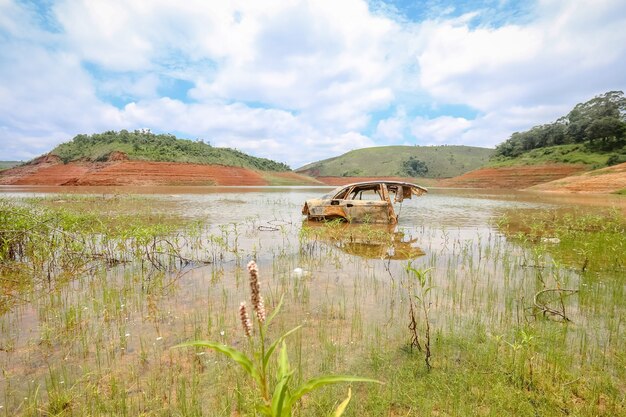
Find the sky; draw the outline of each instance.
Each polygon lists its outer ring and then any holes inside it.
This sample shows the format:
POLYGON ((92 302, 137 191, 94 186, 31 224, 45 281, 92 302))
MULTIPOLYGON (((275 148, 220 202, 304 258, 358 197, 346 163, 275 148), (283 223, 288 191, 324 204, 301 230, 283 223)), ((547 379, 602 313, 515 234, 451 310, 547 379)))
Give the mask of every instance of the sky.
POLYGON ((0 0, 0 160, 29 160, 80 134, 149 128, 155 133, 171 133, 180 138, 199 140, 287 163, 293 168, 359 148, 375 146, 457 144, 492 147, 507 139, 511 133, 556 120, 578 103, 610 90, 626 90, 626 0, 465 0, 368 0, 241 0, 38 0, 0 0))

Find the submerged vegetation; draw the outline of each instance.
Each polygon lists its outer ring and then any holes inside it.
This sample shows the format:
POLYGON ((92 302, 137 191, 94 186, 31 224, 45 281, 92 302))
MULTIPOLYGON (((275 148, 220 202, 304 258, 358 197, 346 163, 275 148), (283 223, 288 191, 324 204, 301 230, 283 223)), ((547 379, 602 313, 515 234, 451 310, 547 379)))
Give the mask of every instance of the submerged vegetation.
POLYGON ((606 271, 626 275, 626 218, 621 210, 614 209, 601 213, 590 214, 574 210, 544 211, 519 215, 507 215, 499 219, 499 224, 508 235, 535 248, 534 252, 541 251, 550 254, 552 261, 584 272, 589 271, 596 273, 606 271))
MULTIPOLYGON (((613 416, 626 414, 626 353, 623 348, 626 338, 625 235, 623 211, 593 209, 557 210, 538 205, 507 203, 442 195, 405 204, 398 230, 332 223, 315 226, 302 222, 298 209, 310 190, 283 192, 141 197, 108 195, 7 198, 0 202, 1 294, 0 331, 0 415, 116 415, 253 416, 263 413, 302 416, 336 415, 355 416, 408 415, 542 415, 613 416), (386 382, 382 384, 322 385, 351 378, 315 379, 314 375, 355 375, 386 382), (263 319, 239 303, 251 293, 263 294, 263 319), (255 258, 257 287, 251 288, 246 263, 255 258), (211 340, 193 344, 195 349, 171 349, 190 340, 211 340)), ((252 297, 253 308, 261 299, 252 297)))
POLYGON ((267 171, 290 171, 290 167, 285 164, 264 158, 254 157, 234 149, 214 147, 202 140, 195 141, 175 138, 172 134, 155 134, 148 131, 141 130, 129 131, 123 130, 118 132, 112 131, 90 135, 77 135, 70 141, 58 146, 50 152, 60 157, 65 163, 81 159, 86 159, 92 161, 106 161, 115 152, 123 152, 130 159, 136 160, 209 164, 216 164, 242 167, 267 171))

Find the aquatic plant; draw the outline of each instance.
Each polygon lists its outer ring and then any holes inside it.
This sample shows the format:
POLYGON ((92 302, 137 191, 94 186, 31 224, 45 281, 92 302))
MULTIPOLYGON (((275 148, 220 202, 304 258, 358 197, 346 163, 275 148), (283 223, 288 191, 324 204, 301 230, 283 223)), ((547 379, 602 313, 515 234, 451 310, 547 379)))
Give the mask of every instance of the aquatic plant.
MULTIPOLYGON (((325 375, 310 379, 294 389, 290 389, 289 385, 293 380, 295 370, 290 367, 285 339, 302 327, 298 326, 286 332, 267 346, 265 340, 269 325, 279 312, 283 301, 282 297, 272 314, 267 317, 258 282, 258 269, 255 261, 250 261, 248 268, 251 293, 251 301, 255 315, 258 333, 254 333, 245 302, 240 303, 239 314, 243 330, 253 353, 252 358, 241 351, 218 342, 208 341, 194 341, 178 345, 175 347, 185 347, 208 348, 225 355, 239 365, 254 382, 257 388, 261 403, 257 405, 258 411, 267 417, 288 417, 292 415, 292 411, 303 396, 317 389, 330 384, 353 382, 381 383, 375 379, 344 375, 325 375), (270 359, 280 345, 275 373, 271 376, 270 359)), ((338 417, 342 415, 352 397, 350 389, 347 397, 336 409, 333 415, 338 417)))

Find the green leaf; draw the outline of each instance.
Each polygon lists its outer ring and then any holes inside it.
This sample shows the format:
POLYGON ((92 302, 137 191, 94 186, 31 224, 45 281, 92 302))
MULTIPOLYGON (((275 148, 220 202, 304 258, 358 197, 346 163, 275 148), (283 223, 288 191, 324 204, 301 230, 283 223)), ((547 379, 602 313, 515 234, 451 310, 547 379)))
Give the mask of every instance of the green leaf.
POLYGON ((289 398, 288 391, 288 382, 293 374, 290 370, 288 359, 286 343, 283 341, 278 360, 277 381, 278 381, 272 397, 272 411, 274 417, 278 417, 282 416, 284 411, 286 411, 286 415, 290 415, 290 409, 285 409, 284 406, 285 400, 289 398))
POLYGON ((330 375, 313 378, 302 385, 292 394, 287 405, 290 409, 295 402, 299 400, 303 396, 314 390, 326 385, 347 382, 365 382, 382 384, 382 382, 374 379, 343 375, 330 375))
POLYGON ((341 417, 343 414, 349 403, 351 399, 351 388, 349 388, 347 398, 338 406, 333 415, 333 417, 341 417))
POLYGON ((238 364, 261 386, 262 384, 261 376, 257 368, 254 364, 245 354, 238 350, 223 344, 209 341, 193 341, 174 346, 174 348, 187 347, 200 347, 212 349, 227 356, 238 364))
POLYGON ((289 373, 289 364, 288 359, 287 348, 286 344, 283 340, 281 349, 278 360, 278 367, 277 380, 281 380, 285 378, 289 373))
POLYGON ((303 326, 301 324, 285 333, 273 342, 270 346, 266 352, 262 362, 263 369, 266 369, 268 363, 271 356, 278 345, 280 343, 287 337, 291 334, 303 326))
POLYGON ((286 408, 285 401, 289 401, 288 388, 288 383, 291 377, 292 373, 291 373, 279 381, 274 390, 272 397, 272 405, 271 409, 273 417, 280 417, 284 415, 289 417, 290 413, 290 408, 286 408))

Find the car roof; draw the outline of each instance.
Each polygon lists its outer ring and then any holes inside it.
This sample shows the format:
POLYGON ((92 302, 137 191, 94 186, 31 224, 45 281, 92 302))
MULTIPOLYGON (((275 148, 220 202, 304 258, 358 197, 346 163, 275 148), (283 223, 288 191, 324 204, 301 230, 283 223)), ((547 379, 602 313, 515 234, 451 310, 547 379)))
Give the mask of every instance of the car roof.
POLYGON ((405 186, 417 188, 425 192, 428 192, 427 188, 412 183, 399 181, 387 180, 376 180, 372 181, 359 182, 348 184, 337 188, 338 190, 348 188, 353 186, 368 185, 384 184, 388 185, 392 185, 405 186))

